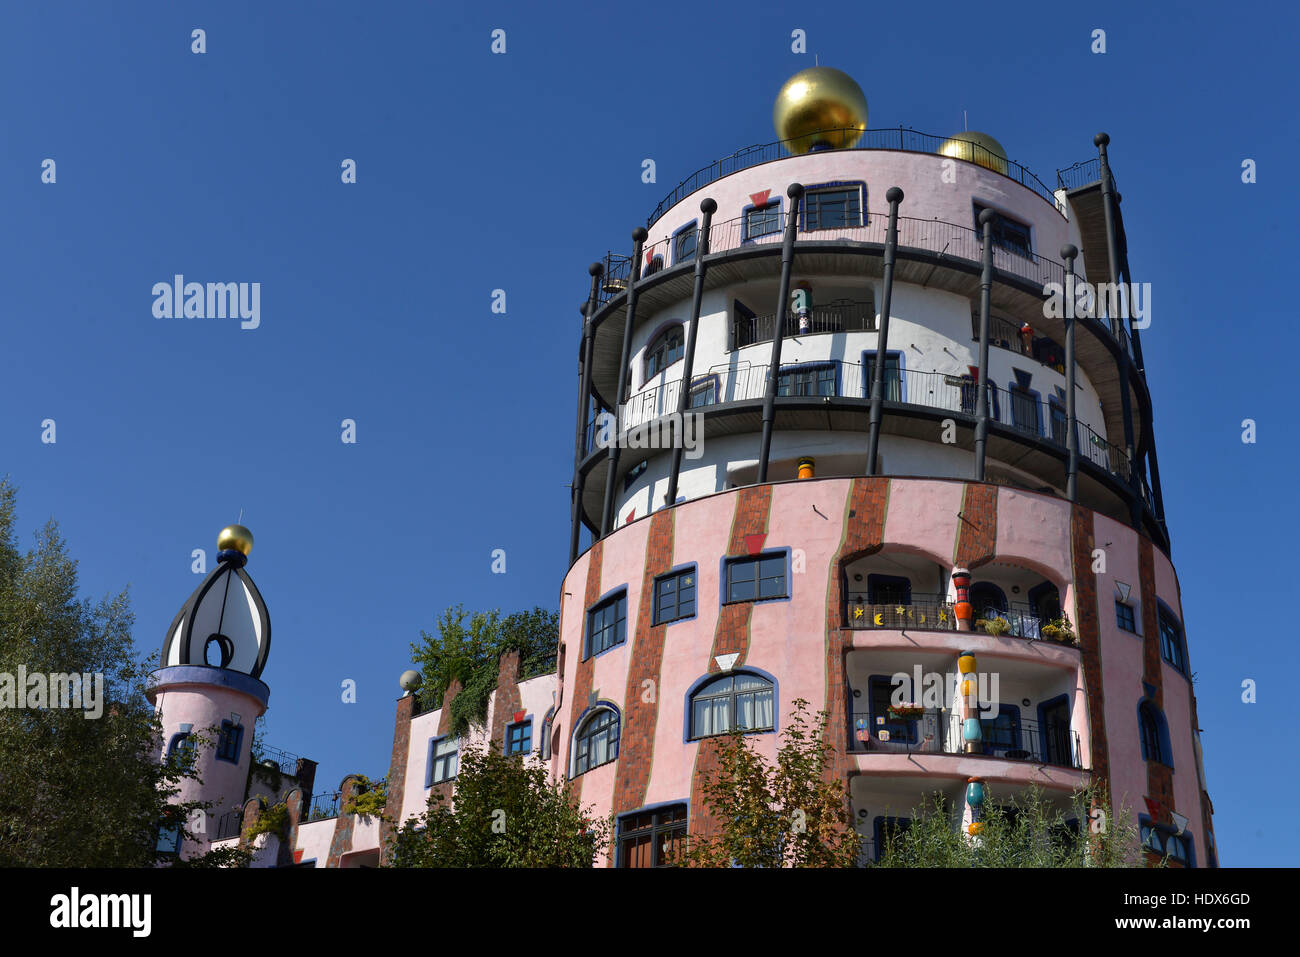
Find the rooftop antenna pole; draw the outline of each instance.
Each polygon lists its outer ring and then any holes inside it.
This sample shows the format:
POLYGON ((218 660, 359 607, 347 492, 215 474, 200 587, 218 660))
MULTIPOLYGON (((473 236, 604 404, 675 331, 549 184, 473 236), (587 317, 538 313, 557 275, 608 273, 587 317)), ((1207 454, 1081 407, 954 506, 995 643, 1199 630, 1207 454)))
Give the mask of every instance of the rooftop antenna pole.
POLYGON ((966 110, 963 110, 963 131, 968 131, 967 112, 966 110))

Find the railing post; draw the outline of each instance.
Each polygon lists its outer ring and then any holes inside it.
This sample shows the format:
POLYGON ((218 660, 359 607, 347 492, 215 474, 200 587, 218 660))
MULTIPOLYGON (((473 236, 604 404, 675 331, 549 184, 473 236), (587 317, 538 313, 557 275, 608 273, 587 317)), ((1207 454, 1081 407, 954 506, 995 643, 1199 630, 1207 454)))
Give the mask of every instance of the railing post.
POLYGON ((696 245, 694 284, 691 316, 683 360, 682 384, 679 390, 678 407, 678 424, 679 432, 674 443, 671 469, 665 499, 665 507, 675 504, 684 448, 685 418, 688 410, 704 285, 707 268, 705 258, 709 251, 710 233, 712 217, 717 208, 716 201, 707 197, 701 203, 702 218, 696 245))
POLYGON ((775 399, 778 383, 782 343, 788 306, 789 290, 801 199, 805 189, 800 183, 792 183, 786 191, 791 201, 783 242, 782 267, 778 294, 777 313, 774 321, 773 344, 762 414, 762 433, 757 483, 766 483, 775 413, 775 399))
POLYGON ((617 389, 617 393, 614 399, 615 413, 614 441, 608 451, 606 485, 604 495, 600 534, 602 538, 609 534, 613 521, 616 476, 619 462, 623 424, 622 419, 622 406, 628 383, 631 344, 638 294, 636 284, 640 278, 641 260, 643 246, 648 234, 644 227, 638 227, 633 231, 634 249, 629 271, 626 314, 617 389))
POLYGON ((585 445, 587 423, 586 416, 590 398, 594 339, 594 317, 597 307, 597 295, 601 276, 604 270, 603 264, 597 262, 590 265, 591 284, 588 300, 583 310, 584 316, 581 360, 580 365, 580 390, 578 404, 574 469, 571 491, 571 512, 570 565, 576 561, 579 551, 581 519, 581 500, 584 488, 584 479, 581 468, 585 445))
POLYGON ((881 315, 872 381, 870 401, 867 475, 878 475, 878 446, 883 413, 883 393, 884 371, 887 360, 888 334, 891 308, 894 262, 897 244, 897 226, 899 205, 904 197, 903 191, 895 185, 887 191, 886 198, 889 203, 889 219, 883 257, 883 289, 881 315))
MULTIPOLYGON (((1113 324, 1118 320, 1120 329, 1123 330, 1124 297, 1119 296, 1120 274, 1117 231, 1115 219, 1113 182, 1108 163, 1107 146, 1110 141, 1108 134, 1101 132, 1093 138, 1098 150, 1110 281, 1114 294, 1107 297, 1108 320, 1113 324), (1121 315, 1115 316, 1116 306, 1121 315)), ((1118 365, 1125 449, 1129 469, 1130 501, 1130 519, 1134 528, 1140 529, 1143 505, 1135 446, 1130 385, 1130 357, 1126 349, 1121 348, 1118 365)))
POLYGON ((1075 344, 1076 327, 1074 311, 1075 295, 1075 279, 1074 264, 1079 250, 1072 244, 1065 244, 1060 251, 1066 266, 1064 292, 1064 316, 1066 339, 1065 346, 1066 384, 1067 440, 1068 459, 1067 470, 1067 499, 1073 503, 1077 502, 1077 482, 1079 457, 1075 390, 1076 386, 1075 344))
POLYGON ((991 209, 985 209, 979 215, 983 238, 980 311, 980 335, 976 408, 975 447, 975 481, 981 482, 985 480, 986 447, 989 417, 988 402, 988 369, 990 305, 993 269, 992 225, 996 215, 991 209))

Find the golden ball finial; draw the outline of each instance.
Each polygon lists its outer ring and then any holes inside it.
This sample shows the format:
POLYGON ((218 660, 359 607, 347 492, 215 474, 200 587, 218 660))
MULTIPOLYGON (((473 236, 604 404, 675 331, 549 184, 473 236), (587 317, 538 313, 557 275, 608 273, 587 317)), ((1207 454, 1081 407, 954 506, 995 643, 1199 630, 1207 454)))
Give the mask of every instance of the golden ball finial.
POLYGON ((847 74, 834 68, 817 66, 799 72, 786 81, 777 95, 773 111, 773 121, 778 137, 787 143, 791 153, 804 154, 818 144, 833 148, 850 148, 859 141, 867 127, 868 109, 866 98, 860 86, 847 74))
POLYGON ((246 527, 240 524, 233 524, 223 528, 218 537, 218 551, 235 550, 247 557, 251 551, 254 543, 253 533, 246 527))
POLYGON ((939 150, 940 155, 961 159, 1005 175, 1008 171, 1008 164, 1005 150, 997 140, 988 134, 976 131, 966 131, 954 135, 943 143, 939 150))

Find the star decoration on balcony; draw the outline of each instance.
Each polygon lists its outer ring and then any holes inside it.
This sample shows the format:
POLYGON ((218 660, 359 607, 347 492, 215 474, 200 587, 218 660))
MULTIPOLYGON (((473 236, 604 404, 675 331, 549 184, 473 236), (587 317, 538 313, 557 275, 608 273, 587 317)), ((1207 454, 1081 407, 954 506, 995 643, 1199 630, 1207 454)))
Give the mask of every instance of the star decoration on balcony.
POLYGON ((948 620, 948 616, 946 610, 940 609, 938 616, 940 622, 945 622, 948 620))
POLYGON ((902 617, 907 614, 907 609, 905 606, 897 605, 894 610, 897 616, 902 617))
POLYGON ((855 620, 862 618, 863 610, 861 606, 855 606, 853 614, 855 620))

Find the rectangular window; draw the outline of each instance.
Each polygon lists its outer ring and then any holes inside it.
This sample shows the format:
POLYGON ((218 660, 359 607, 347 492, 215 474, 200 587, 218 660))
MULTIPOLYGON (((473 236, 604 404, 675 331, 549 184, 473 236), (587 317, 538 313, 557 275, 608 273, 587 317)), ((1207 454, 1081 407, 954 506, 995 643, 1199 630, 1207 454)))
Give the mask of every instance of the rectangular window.
POLYGON ((744 239, 751 239, 779 232, 781 228, 779 202, 774 201, 763 206, 748 209, 745 213, 745 221, 744 239))
POLYGON ((679 851, 684 850, 687 838, 687 808, 685 803, 620 818, 618 831, 619 847, 618 866, 629 868, 663 867, 672 863, 679 851))
POLYGON ((1052 441, 1062 446, 1067 445, 1068 433, 1068 419, 1065 409, 1054 402, 1049 403, 1051 434, 1052 441))
POLYGON ((531 719, 521 722, 508 725, 506 732, 506 754, 528 754, 531 750, 531 719))
MULTIPOLYGON (((882 399, 886 401, 902 402, 900 363, 900 354, 890 352, 885 358, 882 399)), ((864 397, 871 398, 875 372, 876 353, 864 353, 863 360, 864 388, 864 397)))
POLYGON ((627 604, 626 591, 598 605, 588 612, 586 650, 584 659, 600 653, 625 641, 627 604))
POLYGON ((836 368, 832 365, 824 365, 797 369, 781 372, 778 377, 777 396, 837 396, 836 368))
POLYGON ((706 380, 699 382, 693 386, 689 397, 688 408, 693 409, 711 405, 717 403, 717 380, 710 375, 706 380))
POLYGON ((695 259, 697 244, 697 228, 693 225, 682 230, 673 237, 674 263, 682 263, 695 259))
POLYGON ((652 624, 659 624, 694 617, 696 610, 696 570, 694 566, 688 569, 669 573, 655 580, 654 585, 654 600, 652 624))
POLYGON ((871 737, 879 738, 879 731, 884 730, 889 732, 889 743, 913 743, 917 741, 917 719, 901 720, 891 715, 889 711, 892 699, 893 687, 890 678, 881 676, 871 678, 869 686, 870 727, 871 737))
POLYGON ((458 738, 444 737, 434 742, 431 749, 431 764, 430 783, 435 784, 454 779, 458 771, 458 738))
POLYGON ((862 190, 860 186, 811 189, 805 193, 805 220, 802 228, 807 231, 859 227, 863 226, 862 207, 862 190))
POLYGON ((1009 390, 1011 398, 1012 424, 1016 428, 1038 435, 1040 431, 1038 416, 1038 405, 1037 398, 1029 392, 1014 387, 1009 390))
POLYGON ((1117 600, 1115 604, 1118 628, 1132 633, 1136 633, 1135 622, 1135 616, 1133 607, 1117 600))
MULTIPOLYGON (((1004 705, 995 719, 981 719, 983 740, 987 753, 1017 752, 1021 750, 1019 710, 1013 706, 1004 705)), ((1009 757, 1023 757, 1028 755, 1010 753, 1009 757)))
POLYGON ((1181 627, 1161 608, 1158 613, 1158 618, 1163 658, 1181 672, 1185 672, 1185 664, 1183 656, 1183 645, 1181 627))
POLYGON ((238 764, 240 753, 243 730, 242 726, 237 726, 228 720, 222 720, 216 751, 217 759, 238 764))
POLYGON ((783 553, 769 553, 753 557, 731 559, 726 562, 726 603, 788 597, 786 573, 787 566, 786 557, 783 553))
MULTIPOLYGON (((992 237, 995 246, 1004 250, 1028 257, 1032 257, 1030 227, 994 211, 994 219, 992 225, 992 237)), ((975 202, 974 209, 975 228, 982 238, 983 227, 979 224, 979 215, 986 207, 975 202)))

